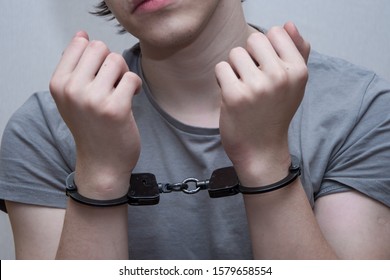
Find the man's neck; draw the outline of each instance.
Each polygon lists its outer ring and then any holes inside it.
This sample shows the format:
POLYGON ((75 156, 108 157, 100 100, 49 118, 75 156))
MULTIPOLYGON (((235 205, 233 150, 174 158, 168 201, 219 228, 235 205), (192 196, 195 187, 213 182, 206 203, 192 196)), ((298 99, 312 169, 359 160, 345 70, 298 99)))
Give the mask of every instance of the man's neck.
MULTIPOLYGON (((215 76, 214 69, 216 64, 227 59, 231 49, 238 46, 245 46, 247 38, 254 30, 247 25, 241 7, 236 4, 230 4, 220 8, 213 16, 207 26, 197 38, 188 46, 175 50, 171 48, 165 52, 160 49, 156 52, 147 48, 142 48, 142 68, 149 87, 158 104, 169 114, 173 117, 186 124, 201 127, 218 127, 221 100, 220 91, 215 76), (164 55, 157 57, 149 54, 159 53, 164 55)), ((235 3, 238 1, 230 1, 227 3, 235 3)))

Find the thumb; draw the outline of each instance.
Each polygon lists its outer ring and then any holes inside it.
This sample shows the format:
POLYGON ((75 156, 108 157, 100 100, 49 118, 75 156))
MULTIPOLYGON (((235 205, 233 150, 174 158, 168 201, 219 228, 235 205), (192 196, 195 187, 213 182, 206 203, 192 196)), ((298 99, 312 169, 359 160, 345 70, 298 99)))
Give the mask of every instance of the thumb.
POLYGON ((304 39, 299 32, 295 24, 291 22, 287 22, 284 26, 284 28, 292 39, 298 50, 304 59, 307 64, 310 52, 310 44, 306 41, 304 39))

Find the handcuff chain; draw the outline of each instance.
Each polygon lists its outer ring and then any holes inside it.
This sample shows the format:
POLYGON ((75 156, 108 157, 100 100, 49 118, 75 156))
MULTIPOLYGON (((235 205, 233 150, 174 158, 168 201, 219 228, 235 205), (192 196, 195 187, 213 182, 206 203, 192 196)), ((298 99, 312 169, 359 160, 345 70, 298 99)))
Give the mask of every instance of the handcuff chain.
POLYGON ((201 181, 195 178, 188 178, 179 183, 158 183, 158 185, 160 193, 182 192, 183 192, 187 194, 195 194, 201 190, 208 189, 209 184, 209 180, 205 180, 201 181), (189 183, 193 183, 195 184, 195 188, 191 189, 189 189, 189 183))

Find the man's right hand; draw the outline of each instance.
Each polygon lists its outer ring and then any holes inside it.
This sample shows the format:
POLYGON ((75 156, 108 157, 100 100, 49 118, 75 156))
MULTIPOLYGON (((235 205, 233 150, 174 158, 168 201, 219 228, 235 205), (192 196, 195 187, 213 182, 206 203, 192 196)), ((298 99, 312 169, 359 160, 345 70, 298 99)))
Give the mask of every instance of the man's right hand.
POLYGON ((134 95, 141 87, 141 79, 135 74, 129 71, 127 64, 121 55, 110 52, 106 45, 99 41, 89 41, 88 35, 84 32, 78 32, 67 47, 50 81, 50 90, 62 117, 73 135, 76 145, 77 155, 75 180, 81 194, 94 199, 112 199, 120 197, 127 193, 131 172, 138 160, 140 152, 140 136, 132 112, 132 99, 134 95))

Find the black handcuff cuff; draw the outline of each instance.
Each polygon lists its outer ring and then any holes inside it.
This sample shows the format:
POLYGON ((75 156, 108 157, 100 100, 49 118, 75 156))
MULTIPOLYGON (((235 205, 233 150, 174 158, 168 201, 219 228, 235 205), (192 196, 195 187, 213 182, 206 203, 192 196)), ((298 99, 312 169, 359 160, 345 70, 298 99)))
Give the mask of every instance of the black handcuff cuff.
POLYGON ((211 198, 217 198, 235 195, 241 193, 247 195, 268 193, 279 189, 289 185, 301 175, 301 171, 299 161, 295 156, 291 156, 291 163, 288 175, 283 179, 275 183, 266 186, 256 187, 246 187, 241 185, 233 167, 227 167, 214 170, 209 180, 201 181, 193 178, 189 178, 178 184, 158 184, 155 175, 150 173, 135 173, 131 175, 129 191, 126 195, 118 199, 106 200, 97 200, 88 198, 78 193, 77 187, 74 181, 74 172, 69 175, 66 179, 66 195, 78 202, 85 205, 97 207, 109 207, 127 204, 135 206, 146 205, 155 205, 159 203, 160 197, 160 193, 168 193, 174 191, 182 191, 188 194, 193 194, 201 190, 207 189, 211 198), (188 190, 188 183, 193 181, 197 187, 192 190, 188 190))

